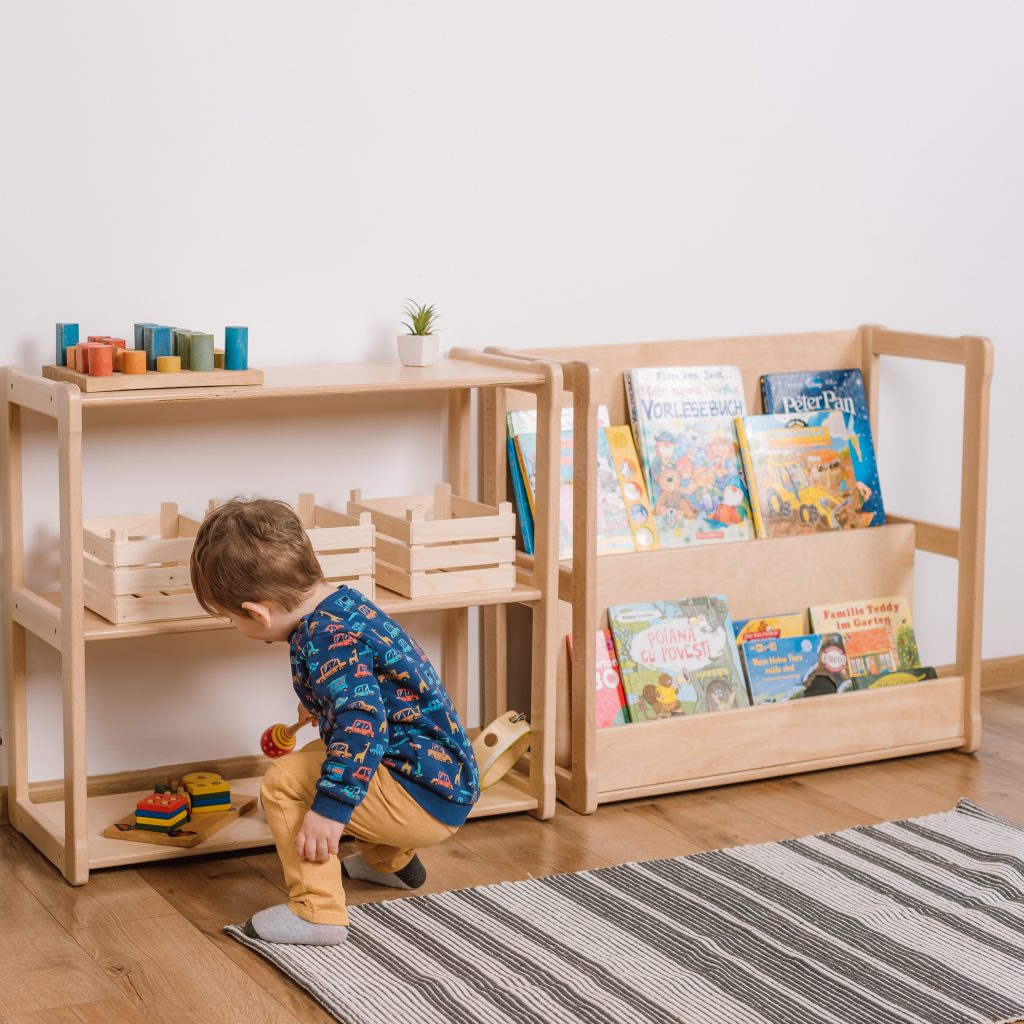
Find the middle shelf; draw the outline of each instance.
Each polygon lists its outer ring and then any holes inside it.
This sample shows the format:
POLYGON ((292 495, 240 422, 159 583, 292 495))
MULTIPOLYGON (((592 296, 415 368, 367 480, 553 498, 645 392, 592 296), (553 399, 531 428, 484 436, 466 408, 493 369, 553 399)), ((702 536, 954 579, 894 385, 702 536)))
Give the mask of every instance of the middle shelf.
MULTIPOLYGON (((398 616, 412 613, 511 603, 530 603, 541 599, 541 590, 518 580, 513 588, 505 590, 483 591, 467 595, 433 595, 414 598, 408 598, 378 586, 374 603, 389 615, 398 616)), ((201 615, 188 618, 150 622, 113 624, 87 609, 84 612, 85 641, 117 639, 135 637, 147 637, 232 628, 230 621, 224 618, 201 615)), ((52 592, 38 595, 59 610, 61 594, 52 592)), ((26 627, 31 628, 31 623, 25 622, 26 627)))

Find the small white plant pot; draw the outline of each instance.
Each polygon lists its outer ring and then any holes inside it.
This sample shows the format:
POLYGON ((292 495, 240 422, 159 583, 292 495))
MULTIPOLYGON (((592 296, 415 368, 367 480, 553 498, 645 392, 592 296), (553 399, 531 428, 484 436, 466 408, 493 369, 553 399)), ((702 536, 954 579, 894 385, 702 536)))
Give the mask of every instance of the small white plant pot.
POLYGON ((430 366, 437 360, 439 340, 436 335, 418 335, 405 334, 397 336, 397 341, 399 357, 402 364, 408 366, 430 366))

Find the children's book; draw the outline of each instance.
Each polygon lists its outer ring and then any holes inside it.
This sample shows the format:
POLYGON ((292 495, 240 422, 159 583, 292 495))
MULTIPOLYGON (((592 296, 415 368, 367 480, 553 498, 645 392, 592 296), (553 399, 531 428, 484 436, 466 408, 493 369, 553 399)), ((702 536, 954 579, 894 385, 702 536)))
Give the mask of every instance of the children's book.
MULTIPOLYGON (((572 408, 562 409, 562 427, 560 441, 559 470, 559 560, 572 558, 572 499, 573 453, 572 408), (571 426, 565 428, 567 421, 571 426)), ((533 509, 536 493, 536 416, 534 412, 533 417, 534 430, 515 434, 515 445, 528 497, 533 509)), ((619 550, 630 551, 634 549, 630 537, 628 547, 616 547, 616 524, 608 524, 603 538, 600 528, 598 539, 599 551, 604 545, 612 551, 619 550)), ((609 424, 607 406, 599 406, 597 411, 598 431, 609 424)), ((514 429, 530 423, 527 410, 519 410, 514 429)), ((620 544, 622 535, 620 530, 618 535, 620 544)), ((607 549, 601 553, 611 553, 607 549)))
MULTIPOLYGON (((595 638, 596 658, 596 685, 595 706, 596 728, 605 728, 627 724, 629 720, 618 664, 610 631, 597 629, 595 638)), ((573 657, 573 647, 572 634, 567 634, 566 639, 570 664, 573 657)))
POLYGON ((608 614, 627 702, 631 722, 718 711, 750 706, 733 637, 732 625, 725 597, 718 595, 609 607, 608 614))
POLYGON ((761 376, 761 389, 764 413, 801 418, 806 414, 834 409, 867 420, 869 416, 863 377, 860 369, 847 369, 768 374, 761 376))
POLYGON ((904 595, 878 598, 814 606, 810 607, 811 628, 818 631, 839 632, 844 638, 852 675, 859 676, 917 669, 921 663, 908 600, 904 595))
POLYGON ((533 554, 533 514, 527 495, 515 442, 513 436, 508 436, 506 442, 506 451, 509 474, 517 515, 517 523, 522 543, 522 550, 528 554, 533 554))
POLYGON ((747 641, 743 646, 743 657, 751 699, 755 705, 778 703, 800 698, 842 692, 852 688, 848 662, 842 638, 837 632, 772 639, 747 641))
POLYGON ((867 423, 837 411, 809 414, 806 425, 795 425, 780 415, 748 416, 735 421, 758 537, 786 536, 837 529, 860 528, 885 522, 874 454, 867 423))
POLYGON ((757 617, 734 621, 733 626, 737 644, 741 646, 745 642, 753 640, 763 640, 799 636, 807 633, 806 615, 803 611, 771 616, 757 617))
MULTIPOLYGON (((608 450, 625 510, 635 549, 639 551, 653 550, 660 547, 658 535, 631 431, 628 426, 612 426, 598 432, 605 435, 608 450)), ((602 483, 599 478, 599 503, 601 499, 602 483)))
POLYGON ((929 667, 920 667, 907 670, 857 676, 853 677, 853 687, 858 690, 873 689, 908 684, 937 678, 936 669, 929 667))
POLYGON ((597 428, 596 531, 596 551, 598 556, 609 554, 626 553, 636 550, 633 531, 623 489, 620 484, 607 434, 607 428, 597 428))
POLYGON ((662 547, 751 539, 754 535, 733 420, 746 410, 740 370, 732 366, 640 368, 623 374, 633 431, 662 547))

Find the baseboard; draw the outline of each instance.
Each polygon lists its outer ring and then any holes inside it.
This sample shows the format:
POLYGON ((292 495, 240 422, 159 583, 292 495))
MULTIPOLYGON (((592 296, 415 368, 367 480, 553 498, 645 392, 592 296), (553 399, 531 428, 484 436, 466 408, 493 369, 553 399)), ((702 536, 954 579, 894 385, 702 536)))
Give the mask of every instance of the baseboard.
POLYGON ((983 690, 990 690, 1001 689, 1024 684, 1024 654, 986 660, 982 662, 982 677, 981 686, 983 690))
MULTIPOLYGON (((89 796, 110 794, 144 789, 163 777, 178 777, 196 767, 195 762, 110 774, 90 778, 87 789, 89 796)), ((996 690, 1024 684, 1024 654, 982 661, 982 691, 996 690)), ((224 779, 245 778, 263 775, 269 762, 263 755, 247 755, 203 763, 203 767, 218 772, 224 779)), ((63 795, 63 781, 56 780, 30 784, 30 797, 37 802, 62 799, 63 795)), ((0 789, 0 825, 8 823, 7 802, 7 787, 0 789)))
MULTIPOLYGON (((179 778, 187 772, 197 770, 197 762, 190 762, 95 776, 88 779, 87 796, 96 796, 147 789, 163 778, 179 778)), ((201 767, 219 774, 226 780, 263 776, 270 761, 262 755, 246 755, 237 757, 201 762, 201 767)), ((45 802, 63 799, 63 780, 53 780, 29 784, 29 794, 33 802, 45 802)), ((9 824, 7 787, 1 787, 0 792, 0 825, 9 824)))

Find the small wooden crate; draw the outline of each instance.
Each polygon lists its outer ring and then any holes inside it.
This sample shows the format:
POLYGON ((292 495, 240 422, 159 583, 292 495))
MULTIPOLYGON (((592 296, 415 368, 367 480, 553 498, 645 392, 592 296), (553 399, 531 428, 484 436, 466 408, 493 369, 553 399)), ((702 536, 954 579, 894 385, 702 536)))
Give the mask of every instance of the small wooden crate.
POLYGON ((510 589, 515 586, 515 517, 510 503, 504 501, 495 507, 452 495, 448 483, 435 486, 433 495, 363 500, 359 490, 352 491, 348 507, 350 515, 369 514, 377 530, 375 579, 384 587, 410 598, 471 593, 482 591, 510 589))
POLYGON ((160 513, 93 518, 83 522, 85 606, 115 624, 157 621, 205 615, 191 588, 189 561, 199 522, 179 514, 177 503, 162 503, 160 513))
POLYGON ((311 541, 326 579, 331 582, 351 584, 371 600, 375 597, 374 571, 375 567, 375 527, 368 512, 352 516, 316 505, 314 494, 304 493, 299 495, 296 511, 311 541))

